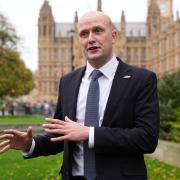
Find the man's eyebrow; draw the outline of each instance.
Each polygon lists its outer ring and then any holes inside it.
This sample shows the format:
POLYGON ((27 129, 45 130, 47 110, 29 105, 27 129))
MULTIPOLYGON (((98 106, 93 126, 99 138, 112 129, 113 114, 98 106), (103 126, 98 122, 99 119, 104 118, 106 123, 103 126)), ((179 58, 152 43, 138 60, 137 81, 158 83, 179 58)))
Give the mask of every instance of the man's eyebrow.
POLYGON ((83 29, 79 31, 79 34, 90 31, 86 29, 83 29))
POLYGON ((105 29, 105 27, 99 25, 92 28, 93 29, 97 29, 97 28, 101 29, 105 29))

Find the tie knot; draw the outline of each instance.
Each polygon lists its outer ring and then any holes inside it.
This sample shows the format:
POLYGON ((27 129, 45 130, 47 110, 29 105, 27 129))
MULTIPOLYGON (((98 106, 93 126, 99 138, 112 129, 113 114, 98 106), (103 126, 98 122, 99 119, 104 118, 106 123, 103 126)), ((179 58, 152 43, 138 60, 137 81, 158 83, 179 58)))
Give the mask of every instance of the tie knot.
POLYGON ((91 78, 94 80, 98 79, 99 77, 103 75, 104 74, 100 71, 95 69, 95 71, 94 69, 91 75, 91 78))

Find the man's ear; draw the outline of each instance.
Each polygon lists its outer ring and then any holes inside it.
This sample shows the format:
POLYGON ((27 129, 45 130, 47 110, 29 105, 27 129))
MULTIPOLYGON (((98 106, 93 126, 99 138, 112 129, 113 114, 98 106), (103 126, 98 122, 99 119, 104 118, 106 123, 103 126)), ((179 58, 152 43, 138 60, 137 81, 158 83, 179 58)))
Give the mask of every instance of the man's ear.
POLYGON ((112 30, 112 44, 115 44, 116 43, 118 34, 116 30, 112 30))

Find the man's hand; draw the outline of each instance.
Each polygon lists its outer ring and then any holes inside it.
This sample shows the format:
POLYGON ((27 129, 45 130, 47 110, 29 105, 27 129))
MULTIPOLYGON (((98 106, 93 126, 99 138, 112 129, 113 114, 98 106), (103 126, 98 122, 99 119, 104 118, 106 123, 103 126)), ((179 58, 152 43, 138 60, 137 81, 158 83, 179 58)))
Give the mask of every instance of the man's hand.
POLYGON ((22 150, 29 150, 31 146, 32 142, 32 127, 28 127, 27 131, 25 132, 18 131, 13 129, 4 130, 4 132, 5 134, 0 136, 0 141, 3 141, 0 144, 0 154, 1 154, 9 150, 9 149, 22 150))
POLYGON ((78 123, 71 120, 67 117, 65 117, 65 121, 60 120, 56 119, 51 119, 47 118, 46 121, 47 119, 48 124, 43 124, 43 129, 44 127, 45 132, 52 134, 58 134, 62 136, 60 136, 55 138, 51 138, 51 141, 64 141, 62 140, 76 141, 87 140, 89 136, 89 127, 81 125, 78 123))

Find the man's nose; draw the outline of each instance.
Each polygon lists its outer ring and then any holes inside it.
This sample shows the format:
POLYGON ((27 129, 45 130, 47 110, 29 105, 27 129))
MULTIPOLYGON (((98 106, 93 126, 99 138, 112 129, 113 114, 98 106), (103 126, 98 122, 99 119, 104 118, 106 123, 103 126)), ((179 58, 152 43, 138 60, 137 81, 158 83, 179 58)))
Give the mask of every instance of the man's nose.
POLYGON ((91 32, 90 31, 88 38, 89 43, 91 43, 95 41, 94 34, 91 32))

